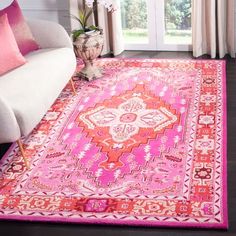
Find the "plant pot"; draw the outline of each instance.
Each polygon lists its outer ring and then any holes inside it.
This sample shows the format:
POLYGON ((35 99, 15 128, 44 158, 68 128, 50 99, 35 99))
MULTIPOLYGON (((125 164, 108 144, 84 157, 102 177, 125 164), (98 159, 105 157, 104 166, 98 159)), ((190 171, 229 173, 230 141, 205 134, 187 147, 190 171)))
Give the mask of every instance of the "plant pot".
POLYGON ((80 35, 74 43, 75 48, 78 56, 82 59, 85 65, 83 69, 77 74, 80 77, 82 77, 90 81, 95 78, 101 77, 102 73, 100 69, 94 63, 97 58, 101 53, 103 47, 104 41, 103 34, 102 36, 101 31, 91 31, 93 32, 88 32, 80 35))

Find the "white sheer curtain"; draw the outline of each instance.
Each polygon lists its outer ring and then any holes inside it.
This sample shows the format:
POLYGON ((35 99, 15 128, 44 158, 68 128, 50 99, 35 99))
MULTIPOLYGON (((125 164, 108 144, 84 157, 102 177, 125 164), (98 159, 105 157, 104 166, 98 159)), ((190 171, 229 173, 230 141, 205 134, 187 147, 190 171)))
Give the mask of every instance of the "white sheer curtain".
POLYGON ((114 0, 112 1, 116 4, 114 6, 115 10, 111 12, 109 12, 102 6, 98 6, 98 26, 103 29, 104 37, 105 41, 103 50, 102 54, 106 54, 110 52, 111 52, 115 55, 117 55, 124 51, 124 43, 122 31, 121 17, 120 6, 120 0, 114 0))
POLYGON ((210 54, 212 58, 215 58, 218 52, 220 58, 224 57, 226 54, 230 54, 232 58, 235 57, 235 27, 234 23, 235 21, 234 17, 235 11, 235 0, 192 0, 192 21, 193 55, 196 57, 200 56, 204 54, 210 54))

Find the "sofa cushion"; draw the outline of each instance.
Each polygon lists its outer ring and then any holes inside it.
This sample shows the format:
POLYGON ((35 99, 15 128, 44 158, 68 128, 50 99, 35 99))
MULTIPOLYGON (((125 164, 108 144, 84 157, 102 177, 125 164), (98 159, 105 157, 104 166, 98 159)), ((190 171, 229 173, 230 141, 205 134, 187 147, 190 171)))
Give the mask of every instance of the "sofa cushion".
POLYGON ((39 122, 48 109, 53 103, 58 96, 65 85, 68 82, 76 67, 76 62, 74 54, 72 50, 68 48, 61 48, 57 49, 41 49, 28 54, 26 57, 28 63, 2 76, 0 80, 0 93, 3 98, 8 101, 9 106, 13 109, 15 115, 20 128, 23 135, 28 135, 31 131, 39 122))
POLYGON ((26 22, 19 6, 18 2, 15 0, 10 5, 2 10, 0 10, 0 16, 7 14, 9 22, 17 42, 19 48, 22 54, 24 55, 34 50, 37 50, 39 47, 34 38, 31 32, 29 27, 26 22))
POLYGON ((1 75, 19 66, 23 65, 26 61, 25 59, 20 52, 18 47, 13 33, 8 22, 7 16, 6 14, 0 17, 0 68, 0 75, 1 75))

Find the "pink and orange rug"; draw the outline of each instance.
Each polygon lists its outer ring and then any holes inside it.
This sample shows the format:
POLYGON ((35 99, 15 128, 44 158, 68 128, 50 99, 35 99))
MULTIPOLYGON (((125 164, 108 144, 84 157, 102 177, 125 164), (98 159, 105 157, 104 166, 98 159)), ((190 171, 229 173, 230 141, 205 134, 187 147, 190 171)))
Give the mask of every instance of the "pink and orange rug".
POLYGON ((104 70, 104 76, 92 82, 76 81, 77 96, 73 96, 69 84, 30 136, 23 140, 32 167, 27 171, 18 149, 15 143, 0 162, 0 218, 7 219, 88 223, 137 225, 150 226, 187 227, 227 228, 226 150, 226 104, 225 65, 224 61, 208 60, 108 59, 102 59, 97 62, 104 70))

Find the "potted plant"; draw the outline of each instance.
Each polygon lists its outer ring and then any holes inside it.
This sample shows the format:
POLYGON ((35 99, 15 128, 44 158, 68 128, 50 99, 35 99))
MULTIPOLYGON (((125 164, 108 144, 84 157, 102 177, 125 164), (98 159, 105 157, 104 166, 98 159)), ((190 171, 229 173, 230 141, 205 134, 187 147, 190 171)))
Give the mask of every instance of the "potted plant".
POLYGON ((92 25, 88 26, 88 21, 90 16, 91 16, 95 9, 94 7, 88 10, 86 8, 84 4, 83 9, 79 9, 79 17, 72 15, 72 17, 80 23, 81 29, 76 30, 72 31, 72 37, 75 51, 76 55, 80 57, 83 61, 85 65, 83 69, 78 73, 78 76, 82 77, 90 81, 94 78, 100 77, 102 74, 100 70, 94 63, 96 59, 101 53, 104 43, 104 39, 102 34, 102 30, 96 26, 92 25))

